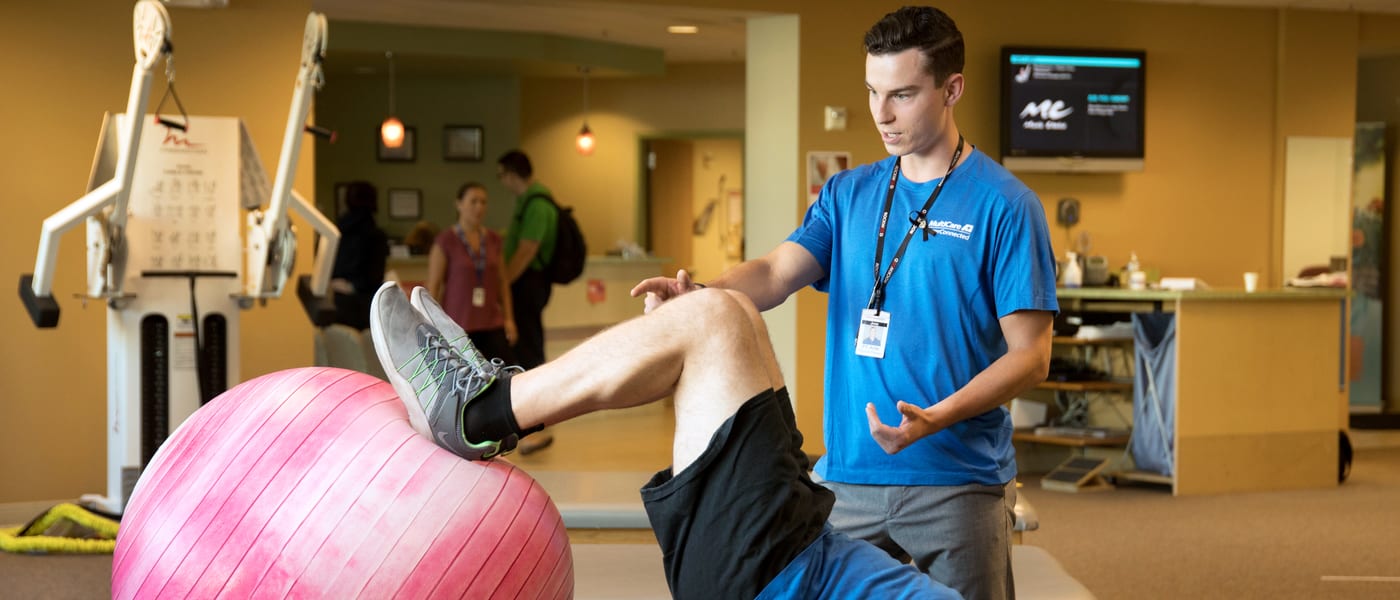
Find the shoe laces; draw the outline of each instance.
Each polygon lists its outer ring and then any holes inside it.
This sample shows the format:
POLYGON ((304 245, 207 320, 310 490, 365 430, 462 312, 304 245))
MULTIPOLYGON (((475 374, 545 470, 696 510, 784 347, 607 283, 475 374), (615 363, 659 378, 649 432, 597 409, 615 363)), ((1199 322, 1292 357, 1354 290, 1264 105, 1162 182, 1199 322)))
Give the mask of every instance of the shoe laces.
POLYGON ((463 335, 452 340, 448 341, 449 346, 457 349, 463 359, 470 364, 482 366, 484 368, 491 363, 471 342, 468 336, 463 335))
POLYGON ((431 333, 425 336, 424 346, 415 357, 419 361, 411 377, 425 373, 426 377, 419 389, 419 395, 423 394, 431 386, 436 385, 442 387, 444 380, 448 380, 452 390, 465 394, 466 399, 472 398, 494 380, 500 370, 498 366, 483 359, 481 363, 475 364, 469 359, 464 359, 454 348, 452 342, 439 335, 431 333))
POLYGON ((454 392, 460 393, 464 400, 471 400, 496 379, 497 370, 485 371, 462 361, 454 370, 452 385, 454 392))
POLYGON ((525 372, 525 368, 518 365, 506 365, 505 361, 499 358, 494 358, 489 361, 500 372, 511 375, 511 376, 525 372))

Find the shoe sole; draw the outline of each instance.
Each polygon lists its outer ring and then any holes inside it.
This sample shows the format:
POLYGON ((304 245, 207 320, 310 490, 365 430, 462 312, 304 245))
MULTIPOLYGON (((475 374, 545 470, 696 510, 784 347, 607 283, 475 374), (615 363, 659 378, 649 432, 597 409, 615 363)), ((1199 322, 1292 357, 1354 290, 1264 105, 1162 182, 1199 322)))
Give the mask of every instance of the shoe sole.
POLYGON ((402 293, 396 282, 385 282, 375 294, 371 303, 371 335, 377 356, 392 386, 398 395, 408 414, 410 423, 414 430, 429 439, 433 438, 426 414, 418 400, 417 392, 410 383, 399 371, 398 366, 389 354, 386 334, 380 318, 380 308, 381 298, 387 293, 402 293), (388 288, 393 288, 392 292, 388 288))

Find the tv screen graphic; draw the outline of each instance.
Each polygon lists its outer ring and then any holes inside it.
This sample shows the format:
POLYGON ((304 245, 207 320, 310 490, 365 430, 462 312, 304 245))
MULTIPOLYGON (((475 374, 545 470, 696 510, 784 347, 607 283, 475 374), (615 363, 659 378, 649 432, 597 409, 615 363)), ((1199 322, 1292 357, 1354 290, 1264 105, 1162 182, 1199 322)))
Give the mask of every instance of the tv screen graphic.
POLYGON ((1054 171, 1116 171, 1141 170, 1143 157, 1145 56, 1144 51, 1007 47, 1002 50, 1002 136, 1003 162, 1011 170, 1054 171))

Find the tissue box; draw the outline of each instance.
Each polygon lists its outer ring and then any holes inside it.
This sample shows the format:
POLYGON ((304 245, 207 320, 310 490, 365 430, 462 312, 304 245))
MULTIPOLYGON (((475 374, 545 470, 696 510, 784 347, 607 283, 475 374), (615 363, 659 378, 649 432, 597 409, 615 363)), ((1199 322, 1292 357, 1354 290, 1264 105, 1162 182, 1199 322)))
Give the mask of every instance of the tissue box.
POLYGON ((1204 290, 1211 289, 1203 280, 1191 277, 1162 277, 1159 282, 1159 286, 1164 290, 1179 291, 1204 290))

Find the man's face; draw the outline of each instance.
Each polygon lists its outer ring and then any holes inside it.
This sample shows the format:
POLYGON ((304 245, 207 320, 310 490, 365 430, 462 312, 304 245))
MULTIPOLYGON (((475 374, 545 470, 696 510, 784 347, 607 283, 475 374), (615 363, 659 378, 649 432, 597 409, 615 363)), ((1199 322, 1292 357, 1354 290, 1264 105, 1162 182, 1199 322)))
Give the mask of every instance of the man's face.
POLYGON ((497 170, 497 176, 502 185, 509 191, 514 194, 519 195, 524 193, 526 187, 521 177, 509 171, 498 165, 497 170))
POLYGON ((949 87, 959 75, 949 76, 943 88, 936 86, 933 75, 924 69, 923 56, 915 47, 898 53, 881 55, 866 55, 866 78, 870 111, 883 143, 890 154, 898 156, 924 154, 935 148, 947 131, 949 120, 949 87))

